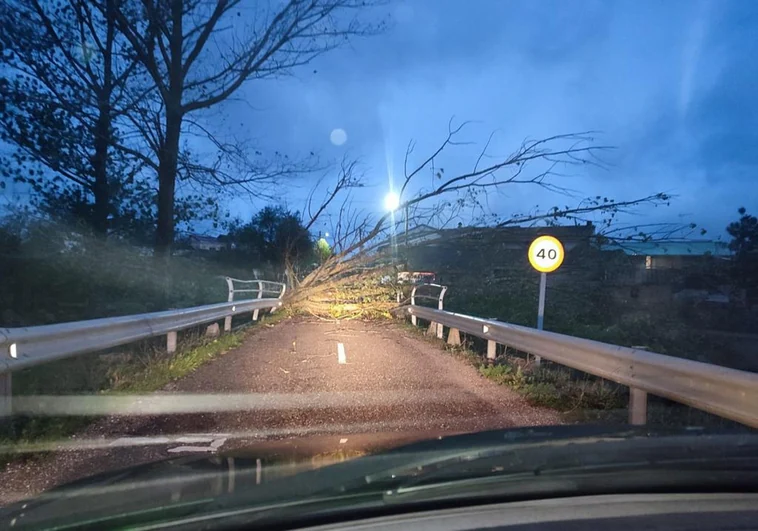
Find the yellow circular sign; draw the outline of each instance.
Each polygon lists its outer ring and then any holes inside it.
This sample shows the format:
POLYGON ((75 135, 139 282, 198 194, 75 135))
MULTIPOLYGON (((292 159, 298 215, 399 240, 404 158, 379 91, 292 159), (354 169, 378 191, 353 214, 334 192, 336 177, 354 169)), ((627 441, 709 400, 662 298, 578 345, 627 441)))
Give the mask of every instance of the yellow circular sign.
POLYGON ((538 272, 549 273, 558 269, 563 262, 565 254, 564 249, 560 241, 554 237, 550 236, 540 236, 533 241, 530 246, 528 252, 528 258, 530 263, 538 272))

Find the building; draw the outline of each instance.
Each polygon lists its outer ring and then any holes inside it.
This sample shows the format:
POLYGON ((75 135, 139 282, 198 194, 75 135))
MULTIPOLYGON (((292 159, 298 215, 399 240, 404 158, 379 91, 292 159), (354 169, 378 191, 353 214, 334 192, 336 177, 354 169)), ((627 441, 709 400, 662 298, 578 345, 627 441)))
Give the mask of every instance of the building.
MULTIPOLYGON (((448 229, 436 229, 426 226, 418 226, 408 232, 406 245, 406 235, 399 232, 394 240, 398 256, 407 263, 408 270, 435 272, 438 282, 456 284, 480 281, 484 279, 497 279, 506 280, 514 276, 523 276, 525 272, 533 272, 528 262, 527 253, 529 246, 534 239, 542 235, 553 235, 561 241, 566 252, 564 264, 553 277, 564 276, 579 268, 586 269, 578 258, 590 251, 594 228, 591 224, 576 226, 536 227, 463 227, 448 229)), ((385 250, 394 244, 389 239, 378 247, 385 250)))
POLYGON ((630 303, 635 299, 644 303, 662 303, 677 300, 692 300, 720 304, 729 303, 733 291, 727 280, 726 271, 732 256, 727 244, 719 241, 694 240, 688 241, 654 242, 614 242, 601 245, 601 250, 609 255, 609 259, 603 261, 616 267, 606 267, 606 278, 618 287, 617 294, 630 303))
POLYGON ((194 234, 190 234, 187 238, 187 244, 193 249, 207 251, 220 251, 226 248, 227 244, 216 237, 194 234))

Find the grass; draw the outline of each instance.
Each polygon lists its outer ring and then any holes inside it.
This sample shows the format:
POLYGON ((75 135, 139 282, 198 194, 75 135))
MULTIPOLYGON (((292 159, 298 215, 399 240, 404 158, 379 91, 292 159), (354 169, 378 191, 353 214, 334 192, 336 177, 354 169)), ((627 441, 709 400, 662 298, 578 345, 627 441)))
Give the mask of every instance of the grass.
POLYGON ((155 391, 160 389, 168 383, 181 378, 192 372, 205 363, 226 352, 241 345, 245 335, 245 330, 240 330, 211 339, 196 339, 189 348, 184 348, 178 355, 168 354, 157 351, 147 360, 140 364, 124 364, 111 372, 111 377, 116 382, 113 388, 105 393, 146 393, 155 391))
POLYGON ((531 370, 524 370, 518 360, 501 360, 495 366, 480 365, 479 372, 485 377, 502 385, 506 385, 522 394, 533 405, 550 408, 566 413, 572 413, 579 410, 590 410, 597 411, 616 410, 625 407, 625 394, 620 386, 589 375, 577 376, 569 369, 551 365, 531 370))
MULTIPOLYGON (((486 342, 477 338, 466 337, 462 346, 447 345, 444 341, 424 334, 426 326, 416 327, 404 320, 406 330, 476 368, 481 376, 501 385, 505 385, 522 395, 531 405, 550 408, 560 412, 566 423, 626 424, 628 420, 628 388, 595 376, 545 361, 539 368, 535 367, 524 353, 512 352, 498 344, 498 358, 494 364, 488 364, 483 354, 486 349, 486 342)), ((700 426, 718 430, 751 430, 741 424, 668 400, 650 395, 648 399, 648 426, 673 427, 700 426)))
POLYGON ((466 337, 462 346, 452 346, 437 338, 428 336, 424 332, 426 326, 416 327, 405 321, 404 329, 443 349, 447 353, 476 368, 481 376, 501 385, 507 386, 525 397, 530 404, 541 407, 547 407, 562 412, 566 418, 580 410, 610 411, 625 407, 626 403, 625 388, 593 376, 547 362, 539 368, 534 367, 525 356, 510 355, 499 345, 497 362, 489 365, 483 355, 486 348, 486 342, 477 338, 466 337))

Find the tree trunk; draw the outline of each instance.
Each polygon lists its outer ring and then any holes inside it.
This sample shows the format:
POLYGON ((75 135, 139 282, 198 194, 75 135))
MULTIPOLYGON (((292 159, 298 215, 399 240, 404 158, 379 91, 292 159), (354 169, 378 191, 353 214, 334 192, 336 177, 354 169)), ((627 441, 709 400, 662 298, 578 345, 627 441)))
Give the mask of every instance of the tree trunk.
POLYGON ((174 0, 171 5, 172 30, 169 47, 170 60, 169 69, 169 87, 165 98, 166 118, 166 129, 165 140, 159 156, 159 173, 158 214, 156 240, 156 256, 167 257, 171 255, 171 249, 174 239, 174 200, 180 138, 183 116, 182 101, 184 77, 183 68, 183 2, 174 0))
POLYGON ((159 182, 158 199, 158 213, 155 251, 157 256, 165 257, 170 255, 174 237, 174 198, 181 124, 181 113, 167 112, 166 123, 166 137, 160 153, 158 177, 159 182))
POLYGON ((95 198, 93 228, 97 235, 103 238, 108 234, 108 218, 111 200, 108 179, 108 170, 109 150, 111 143, 111 101, 113 84, 112 73, 113 46, 115 34, 115 20, 113 8, 113 0, 107 0, 106 5, 106 13, 107 25, 103 61, 103 84, 98 95, 98 117, 95 134, 94 145, 95 152, 92 161, 94 178, 93 193, 95 198))
POLYGON ((108 231, 108 216, 111 199, 107 176, 107 168, 110 127, 110 110, 108 102, 101 102, 94 143, 95 152, 92 160, 94 181, 92 190, 94 195, 94 215, 91 223, 93 229, 97 235, 104 238, 108 231))

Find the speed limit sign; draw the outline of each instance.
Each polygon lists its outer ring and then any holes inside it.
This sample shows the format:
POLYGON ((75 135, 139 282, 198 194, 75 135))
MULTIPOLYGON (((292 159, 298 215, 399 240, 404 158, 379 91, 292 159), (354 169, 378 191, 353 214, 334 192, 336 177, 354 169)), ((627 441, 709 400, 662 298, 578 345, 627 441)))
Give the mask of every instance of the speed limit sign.
MULTIPOLYGON (((553 272, 559 268, 564 259, 564 249, 560 241, 556 237, 544 235, 537 238, 531 243, 528 252, 528 259, 533 268, 540 273, 537 325, 537 330, 543 330, 545 308, 547 273, 553 272)), ((534 356, 534 365, 539 366, 542 359, 538 356, 534 356)))
POLYGON ((560 241, 552 236, 540 236, 533 241, 530 246, 528 252, 528 259, 533 268, 542 273, 549 273, 558 269, 564 260, 564 249, 560 241))

